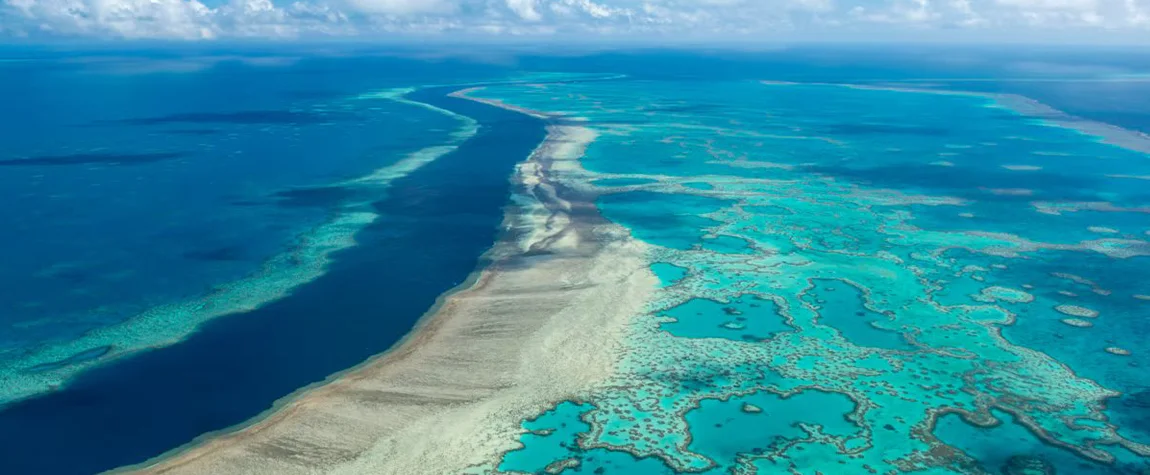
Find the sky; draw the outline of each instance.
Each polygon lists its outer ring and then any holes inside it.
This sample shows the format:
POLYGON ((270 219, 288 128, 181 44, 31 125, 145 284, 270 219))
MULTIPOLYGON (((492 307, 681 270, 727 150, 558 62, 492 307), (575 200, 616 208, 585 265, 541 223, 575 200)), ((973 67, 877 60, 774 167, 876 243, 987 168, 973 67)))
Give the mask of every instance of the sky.
POLYGON ((411 38, 415 39, 517 41, 559 40, 581 42, 624 41, 652 42, 719 41, 745 42, 786 40, 839 41, 995 41, 1088 43, 1097 41, 1138 44, 1150 43, 1150 0, 0 0, 0 42, 29 42, 59 40, 172 40, 187 41, 411 38))

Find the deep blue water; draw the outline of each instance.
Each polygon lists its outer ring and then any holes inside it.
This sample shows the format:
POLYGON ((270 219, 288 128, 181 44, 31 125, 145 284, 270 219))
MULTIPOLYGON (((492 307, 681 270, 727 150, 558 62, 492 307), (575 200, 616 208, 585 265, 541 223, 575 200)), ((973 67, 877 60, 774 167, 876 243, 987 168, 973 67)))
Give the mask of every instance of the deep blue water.
MULTIPOLYGON (((458 124, 442 114, 388 101, 349 101, 355 95, 381 88, 487 80, 520 70, 624 73, 639 78, 713 81, 720 78, 880 83, 931 79, 930 83, 964 89, 1025 94, 1070 113, 1150 132, 1150 82, 1079 81, 1100 67, 1150 70, 1147 54, 1127 51, 1099 54, 1076 51, 964 51, 966 62, 947 62, 948 55, 903 50, 797 49, 772 52, 610 52, 576 58, 502 53, 476 58, 447 55, 430 62, 366 52, 349 59, 286 51, 97 52, 74 58, 55 52, 0 53, 48 60, 0 65, 0 223, 0 361, 46 342, 65 340, 122 320, 152 305, 199 294, 222 282, 248 274, 264 260, 294 245, 299 235, 328 218, 341 204, 365 198, 358 190, 330 185, 358 177, 423 147, 443 142, 458 124), (1081 72, 1021 70, 1018 64, 1082 64, 1081 72), (1003 79, 1019 76, 1059 81, 965 81, 961 78, 1003 79)), ((439 295, 464 279, 491 243, 507 197, 507 175, 543 137, 542 125, 509 112, 444 97, 441 89, 428 89, 416 97, 482 121, 481 134, 451 154, 396 182, 384 198, 367 196, 383 218, 355 236, 360 246, 338 253, 327 275, 260 309, 215 320, 183 342, 88 371, 57 392, 0 409, 0 473, 86 473, 145 460, 208 432, 240 423, 271 407, 275 400, 391 347, 439 295)), ((1066 192, 1053 198, 1073 199, 1082 179, 1030 174, 1022 184, 996 170, 980 170, 976 180, 931 168, 869 171, 831 165, 822 172, 911 191, 927 182, 964 195, 973 181, 1066 192)), ((1012 341, 1044 349, 1064 361, 1083 361, 1107 356, 1060 343, 1064 329, 1055 321, 1025 320, 1005 332, 1012 341)), ((1113 402, 1111 415, 1128 427, 1150 433, 1146 383, 1074 368, 1129 394, 1113 402)), ((933 142, 947 132, 941 128, 874 129, 845 122, 833 131, 863 140, 870 134, 898 132, 911 141, 933 142)), ((1124 293, 1146 292, 1145 284, 1124 279, 1138 270, 1110 267, 1103 286, 1124 293)), ((1049 271, 1101 267, 1089 254, 1049 263, 1049 271)), ((664 222, 650 238, 674 247, 690 245, 669 231, 682 223, 664 222)), ((1144 335, 1142 320, 1098 324, 1115 334, 1144 335)), ((1029 198, 1002 197, 987 205, 999 211, 1025 207, 1029 198)), ((945 228, 963 225, 923 210, 920 223, 945 228)), ((65 365, 104 354, 96 348, 53 364, 65 365)), ((1040 233, 1032 212, 1028 221, 1015 221, 1019 227, 1040 233)), ((1085 224, 1113 224, 1084 211, 1085 224)), ((709 105, 697 103, 675 111, 705 110, 709 105)), ((620 160, 612 165, 624 170, 639 164, 620 160)), ((702 202, 676 205, 708 207, 702 202)))
MULTIPOLYGON (((332 206, 294 206, 281 195, 303 187, 321 186, 358 177, 429 145, 443 142, 458 123, 442 114, 385 100, 353 101, 352 96, 376 89, 421 83, 436 75, 401 61, 302 61, 297 64, 252 66, 234 60, 208 64, 192 59, 78 59, 53 57, 42 62, 0 65, 0 201, 0 263, 0 326, 0 360, 35 345, 64 340, 126 319, 155 305, 201 294, 211 286, 249 274, 262 261, 294 244, 297 236, 326 219, 332 206)), ((462 77, 486 77, 463 68, 462 77)))
POLYGON ((484 125, 478 135, 458 150, 395 182, 385 198, 372 206, 383 217, 355 237, 360 245, 338 254, 328 274, 298 289, 289 297, 248 313, 215 320, 179 344, 135 356, 89 371, 58 392, 14 404, 0 412, 0 473, 83 474, 143 461, 189 441, 200 434, 237 424, 268 408, 279 398, 383 351, 404 336, 437 296, 463 281, 477 265, 477 258, 492 244, 509 191, 508 178, 512 165, 526 157, 545 135, 542 124, 523 115, 443 96, 444 90, 432 89, 413 95, 417 99, 473 117, 484 125))

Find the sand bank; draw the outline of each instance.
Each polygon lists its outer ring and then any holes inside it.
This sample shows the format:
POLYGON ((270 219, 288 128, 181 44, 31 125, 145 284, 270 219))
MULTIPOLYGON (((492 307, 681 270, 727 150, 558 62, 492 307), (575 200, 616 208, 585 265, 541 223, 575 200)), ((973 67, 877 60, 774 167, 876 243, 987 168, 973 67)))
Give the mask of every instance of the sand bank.
POLYGON ((503 452, 516 447, 522 421, 560 401, 581 398, 611 374, 620 351, 623 332, 632 315, 639 315, 658 282, 647 266, 643 244, 630 239, 624 230, 601 219, 593 206, 593 195, 582 195, 562 185, 563 175, 577 175, 582 151, 595 134, 582 127, 551 126, 546 142, 516 170, 514 199, 505 219, 505 237, 487 254, 492 263, 451 294, 447 294, 405 341, 390 351, 319 386, 294 395, 261 420, 239 431, 217 436, 135 471, 143 473, 186 474, 223 473, 346 473, 445 474, 492 463, 503 452))

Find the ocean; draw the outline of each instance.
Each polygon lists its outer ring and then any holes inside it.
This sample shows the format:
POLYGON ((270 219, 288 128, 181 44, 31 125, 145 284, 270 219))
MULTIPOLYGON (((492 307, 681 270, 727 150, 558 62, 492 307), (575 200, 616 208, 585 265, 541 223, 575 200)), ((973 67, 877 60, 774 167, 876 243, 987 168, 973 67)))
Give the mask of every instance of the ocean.
MULTIPOLYGON (((618 372, 591 396, 563 403, 524 424, 523 448, 506 453, 496 469, 530 474, 560 466, 598 473, 865 473, 1139 473, 1147 468, 1146 355, 1139 349, 1146 333, 1147 281, 1140 277, 1150 259, 1147 181, 1150 177, 1150 139, 1114 124, 1137 128, 1140 111, 1117 115, 1110 104, 1054 104, 1084 115, 1070 116, 1017 95, 1033 88, 1039 98, 1086 86, 1007 80, 970 88, 966 79, 820 81, 633 78, 602 83, 487 87, 473 95, 559 116, 597 133, 581 162, 586 171, 566 177, 571 186, 596 190, 600 213, 649 246, 653 272, 663 278, 662 288, 628 336, 618 372)), ((1123 85, 1110 94, 1146 87, 1123 85)))
POLYGON ((512 171, 544 141, 547 126, 583 127, 596 133, 577 172, 558 173, 565 186, 595 195, 598 212, 649 249, 650 270, 663 281, 646 314, 635 316, 615 376, 604 386, 523 422, 522 449, 507 452, 493 469, 534 473, 563 464, 598 473, 772 473, 788 469, 1019 473, 1025 469, 1080 473, 1138 473, 1148 465, 1147 357, 1142 348, 1150 244, 1148 143, 1150 83, 1115 67, 1148 64, 1136 53, 947 51, 951 56, 899 49, 889 53, 824 47, 760 52, 604 52, 562 56, 506 51, 490 55, 291 51, 25 51, 21 61, 1 63, 0 221, 0 338, 0 473, 91 473, 136 464, 270 413, 281 400, 366 361, 399 343, 446 292, 465 284, 501 233, 512 171), (447 94, 474 85, 468 95, 545 113, 542 119, 447 94))

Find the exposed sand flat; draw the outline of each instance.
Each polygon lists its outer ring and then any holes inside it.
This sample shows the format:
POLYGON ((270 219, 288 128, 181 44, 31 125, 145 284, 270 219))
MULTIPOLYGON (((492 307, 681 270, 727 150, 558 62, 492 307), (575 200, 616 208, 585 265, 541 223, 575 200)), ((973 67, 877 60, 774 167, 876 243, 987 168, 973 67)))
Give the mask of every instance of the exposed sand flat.
POLYGON ((493 262, 460 290, 446 297, 410 336, 396 348, 316 388, 301 392, 262 420, 235 433, 220 436, 136 471, 141 473, 172 474, 288 474, 321 473, 438 474, 459 473, 467 467, 494 463, 500 453, 516 447, 521 422, 560 401, 581 398, 613 372, 625 327, 633 315, 639 314, 658 281, 644 261, 645 249, 622 230, 599 217, 591 202, 593 195, 577 196, 551 175, 578 171, 578 157, 594 134, 584 128, 553 126, 546 142, 516 174, 517 197, 505 220, 508 235, 488 253, 493 262))

